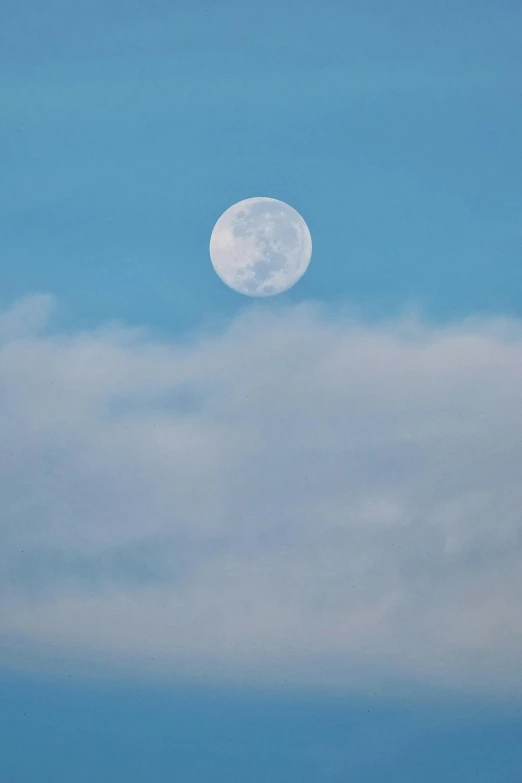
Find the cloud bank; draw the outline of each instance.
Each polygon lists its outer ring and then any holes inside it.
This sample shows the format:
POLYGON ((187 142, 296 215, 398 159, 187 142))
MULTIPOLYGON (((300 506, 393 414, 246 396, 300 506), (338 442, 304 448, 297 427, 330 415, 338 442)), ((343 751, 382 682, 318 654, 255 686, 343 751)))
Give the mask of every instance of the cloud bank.
POLYGON ((78 662, 164 676, 370 688, 394 680, 482 692, 522 692, 522 323, 506 320, 470 320, 445 327, 427 325, 414 318, 372 325, 310 305, 276 311, 260 306, 245 311, 224 329, 177 342, 118 325, 80 333, 52 331, 52 299, 35 295, 0 315, 0 651, 0 661, 5 667, 78 662))

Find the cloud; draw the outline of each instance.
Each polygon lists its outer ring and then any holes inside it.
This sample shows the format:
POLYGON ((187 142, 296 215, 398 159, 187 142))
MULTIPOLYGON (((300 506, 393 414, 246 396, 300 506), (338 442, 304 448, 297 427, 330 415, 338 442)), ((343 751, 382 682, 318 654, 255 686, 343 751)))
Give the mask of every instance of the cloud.
POLYGON ((522 518, 522 324, 516 321, 471 319, 445 327, 425 325, 416 317, 372 325, 310 305, 280 310, 262 306, 243 311, 226 329, 176 341, 117 325, 74 334, 52 331, 52 299, 32 296, 0 316, 0 645, 0 664, 23 666, 66 661, 174 676, 371 688, 394 681, 498 692, 522 691, 522 518))

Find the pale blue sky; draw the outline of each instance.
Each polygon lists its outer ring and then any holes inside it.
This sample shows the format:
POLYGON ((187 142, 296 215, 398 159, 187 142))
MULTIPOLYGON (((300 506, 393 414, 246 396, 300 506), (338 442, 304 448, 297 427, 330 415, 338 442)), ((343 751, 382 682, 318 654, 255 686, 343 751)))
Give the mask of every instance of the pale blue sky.
POLYGON ((115 316, 170 326, 197 325, 202 311, 232 313, 241 301, 218 283, 208 264, 207 241, 215 219, 234 201, 257 194, 285 199, 307 218, 314 238, 314 262, 302 284, 286 297, 290 302, 311 297, 346 302, 373 312, 398 310, 412 300, 435 317, 478 311, 520 312, 521 191, 520 10, 516 3, 456 2, 429 7, 414 2, 326 3, 117 3, 112 0, 87 4, 3 2, 2 77, 4 175, 2 179, 1 294, 4 303, 31 290, 53 291, 65 300, 67 311, 86 321, 115 316))
POLYGON ((0 551, 0 780, 9 783, 165 782, 194 783, 409 783, 519 783, 522 769, 521 578, 522 571, 520 382, 522 378, 522 6, 518 0, 436 2, 368 0, 223 0, 78 0, 0 0, 0 551), (303 215, 313 235, 313 262, 296 287, 274 301, 252 303, 224 286, 209 264, 208 243, 214 222, 231 203, 260 194, 286 201, 303 215), (393 320, 413 308, 420 313, 419 341, 409 344, 393 320), (144 338, 125 330, 134 326, 150 330, 144 338))

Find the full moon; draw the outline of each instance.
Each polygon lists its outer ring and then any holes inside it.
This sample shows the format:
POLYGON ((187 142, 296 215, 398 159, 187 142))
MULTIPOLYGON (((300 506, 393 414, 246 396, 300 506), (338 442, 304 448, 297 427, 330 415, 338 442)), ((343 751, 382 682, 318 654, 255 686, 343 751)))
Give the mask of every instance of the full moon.
POLYGON ((312 241, 308 227, 299 213, 283 201, 265 197, 256 197, 243 200, 233 205, 222 214, 215 225, 210 238, 210 256, 215 271, 225 284, 239 293, 253 297, 265 297, 281 293, 292 287, 304 274, 310 262, 312 251, 312 241))

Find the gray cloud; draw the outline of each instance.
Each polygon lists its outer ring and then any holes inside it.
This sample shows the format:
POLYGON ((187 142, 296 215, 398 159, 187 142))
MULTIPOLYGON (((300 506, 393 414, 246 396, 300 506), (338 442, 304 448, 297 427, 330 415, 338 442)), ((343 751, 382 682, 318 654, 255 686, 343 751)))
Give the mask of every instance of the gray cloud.
POLYGON ((519 661, 522 654, 522 415, 522 324, 515 321, 473 319, 447 327, 426 326, 414 317, 373 326, 307 306, 280 311, 260 307, 245 311, 225 330, 182 342, 162 341, 141 330, 112 327, 76 334, 54 333, 48 323, 52 300, 33 296, 0 316, 0 625, 4 664, 74 660, 174 675, 369 687, 395 679, 494 692, 522 690, 519 661))

